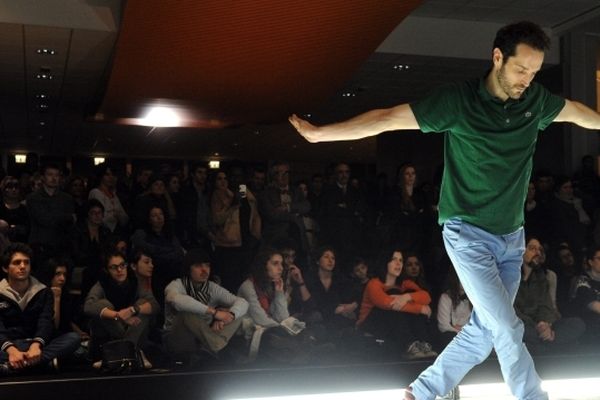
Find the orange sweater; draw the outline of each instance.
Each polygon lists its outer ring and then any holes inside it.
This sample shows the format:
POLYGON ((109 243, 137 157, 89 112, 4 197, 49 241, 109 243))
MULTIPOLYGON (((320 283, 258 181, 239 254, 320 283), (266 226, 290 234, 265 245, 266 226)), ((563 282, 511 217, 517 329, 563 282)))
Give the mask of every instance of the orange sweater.
POLYGON ((432 300, 428 292, 420 288, 417 284, 410 280, 405 280, 398 286, 388 287, 378 278, 372 278, 367 284, 363 296, 357 325, 362 324, 366 319, 374 307, 387 310, 391 310, 391 304, 393 300, 392 296, 387 294, 386 291, 392 289, 398 289, 400 293, 411 293, 412 300, 401 309, 401 312, 406 312, 416 314, 420 313, 424 305, 429 305, 432 300))

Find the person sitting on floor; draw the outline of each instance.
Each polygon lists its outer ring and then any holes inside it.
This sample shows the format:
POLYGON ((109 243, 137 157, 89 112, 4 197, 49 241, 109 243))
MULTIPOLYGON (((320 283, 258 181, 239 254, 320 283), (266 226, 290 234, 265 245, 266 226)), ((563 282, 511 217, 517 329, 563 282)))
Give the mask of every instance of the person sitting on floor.
POLYGON ((396 249, 392 251, 383 251, 379 254, 376 265, 379 270, 377 276, 371 279, 366 286, 357 323, 357 327, 364 332, 392 343, 398 349, 406 353, 407 359, 427 358, 436 356, 438 354, 432 350, 428 322, 432 311, 429 305, 431 301, 430 295, 410 280, 402 280, 401 275, 403 267, 403 252, 396 249))
POLYGON ((525 329, 523 340, 532 352, 555 349, 576 343, 585 331, 585 323, 579 318, 561 318, 553 306, 550 294, 548 281, 544 271, 540 264, 541 244, 537 238, 532 237, 527 239, 525 251, 523 256, 522 277, 514 304, 517 315, 524 323, 525 329))
POLYGON ((439 342, 441 348, 445 348, 456 335, 461 331, 463 326, 469 322, 472 311, 472 305, 467 296, 462 285, 457 276, 456 272, 453 268, 449 271, 448 280, 448 289, 440 296, 438 304, 437 315, 438 330, 440 331, 439 342))
MULTIPOLYGON (((130 341, 140 350, 146 341, 152 317, 159 312, 160 308, 151 291, 141 291, 134 273, 129 266, 124 255, 116 251, 112 251, 107 254, 103 273, 99 276, 99 281, 92 287, 85 300, 84 309, 85 314, 91 318, 92 350, 92 357, 97 358, 98 354, 94 354, 101 343, 111 340, 121 339, 130 341)), ((146 358, 142 350, 140 352, 145 369, 149 369, 153 366, 146 358)), ((98 368, 102 366, 101 362, 96 361, 93 367, 98 368)))
POLYGON ((184 259, 182 276, 168 284, 165 290, 165 318, 163 340, 167 350, 175 359, 188 358, 192 354, 196 357, 202 350, 217 359, 219 352, 225 348, 240 326, 242 319, 248 309, 248 303, 245 299, 236 296, 217 284, 209 280, 211 269, 210 259, 207 253, 200 249, 189 250, 184 259))
POLYGON ((7 277, 0 282, 0 374, 7 374, 26 371, 46 366, 57 367, 58 358, 67 357, 77 350, 80 344, 80 336, 74 332, 66 333, 52 339, 53 327, 52 321, 54 298, 52 291, 31 275, 31 269, 32 249, 22 243, 12 243, 7 246, 0 259, 0 266, 7 277))

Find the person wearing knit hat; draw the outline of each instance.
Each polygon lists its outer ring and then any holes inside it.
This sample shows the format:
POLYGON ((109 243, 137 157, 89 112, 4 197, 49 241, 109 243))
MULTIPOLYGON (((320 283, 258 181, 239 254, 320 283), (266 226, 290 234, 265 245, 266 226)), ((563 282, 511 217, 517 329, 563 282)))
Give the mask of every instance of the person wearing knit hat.
POLYGON ((248 307, 247 301, 233 294, 209 279, 211 271, 210 257, 203 249, 192 249, 185 255, 181 277, 171 282, 165 289, 165 313, 164 334, 163 338, 167 351, 176 359, 203 352, 207 353, 217 358, 220 351, 226 347, 241 325, 242 317, 246 314, 248 307))

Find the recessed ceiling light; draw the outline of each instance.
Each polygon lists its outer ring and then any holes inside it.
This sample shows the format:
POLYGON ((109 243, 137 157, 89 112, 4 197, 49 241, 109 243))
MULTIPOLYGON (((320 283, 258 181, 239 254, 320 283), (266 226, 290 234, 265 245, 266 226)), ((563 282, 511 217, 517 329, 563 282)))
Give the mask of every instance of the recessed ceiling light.
POLYGON ((52 49, 44 48, 40 48, 36 50, 37 54, 50 55, 55 55, 56 53, 56 51, 52 49))
POLYGON ((356 93, 352 92, 344 92, 343 94, 342 92, 342 97, 356 97, 356 93))
POLYGON ((393 66, 393 69, 399 71, 406 70, 410 69, 410 66, 405 64, 397 64, 393 66))
POLYGON ((175 108, 166 106, 151 106, 147 111, 144 117, 140 119, 142 125, 157 127, 177 127, 181 125, 181 119, 178 113, 175 108))
POLYGON ((38 73, 36 76, 37 79, 46 80, 51 80, 55 77, 50 73, 38 73))
POLYGON ((40 120, 39 125, 43 127, 46 126, 46 122, 45 121, 41 121, 40 120))
POLYGON ((35 98, 36 97, 38 99, 44 99, 48 97, 46 94, 36 94, 35 98))

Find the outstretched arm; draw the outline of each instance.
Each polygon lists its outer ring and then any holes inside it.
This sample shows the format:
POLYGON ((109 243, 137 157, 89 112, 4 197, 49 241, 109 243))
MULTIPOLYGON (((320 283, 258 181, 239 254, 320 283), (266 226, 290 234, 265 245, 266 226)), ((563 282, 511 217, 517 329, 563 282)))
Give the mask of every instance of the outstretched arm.
POLYGON ((553 122, 570 122, 582 127, 589 129, 600 129, 600 113, 597 112, 583 104, 572 100, 566 100, 565 105, 553 122))
POLYGON ((382 132, 404 129, 420 129, 412 111, 408 103, 387 109, 380 109, 372 110, 342 122, 321 126, 316 126, 302 119, 295 115, 290 116, 289 121, 306 140, 312 143, 332 141, 353 140, 374 136, 382 132))

